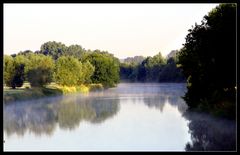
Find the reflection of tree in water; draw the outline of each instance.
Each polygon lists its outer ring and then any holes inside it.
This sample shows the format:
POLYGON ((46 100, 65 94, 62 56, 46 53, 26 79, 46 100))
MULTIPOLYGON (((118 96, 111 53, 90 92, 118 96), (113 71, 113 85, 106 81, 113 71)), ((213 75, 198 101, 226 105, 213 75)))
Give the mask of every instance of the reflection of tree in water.
POLYGON ((91 98, 85 98, 73 96, 62 97, 45 99, 38 100, 30 102, 14 103, 9 104, 11 105, 5 105, 4 110, 4 130, 8 136, 14 133, 18 135, 24 135, 27 130, 34 133, 35 135, 39 135, 44 134, 51 135, 55 128, 57 122, 59 123, 59 127, 63 129, 73 129, 77 127, 82 120, 89 121, 95 123, 102 122, 108 118, 116 114, 119 109, 119 101, 115 99, 103 100, 91 98))
POLYGON ((172 95, 168 97, 168 103, 173 106, 178 108, 179 112, 183 113, 187 110, 188 106, 187 105, 180 95, 172 95))
POLYGON ((19 103, 17 104, 13 104, 9 105, 4 108, 4 131, 5 129, 7 135, 10 135, 14 133, 23 136, 27 130, 37 135, 45 134, 50 135, 52 134, 55 127, 55 117, 52 110, 48 108, 48 107, 38 103, 29 105, 30 104, 19 103))
POLYGON ((186 111, 187 107, 186 103, 184 101, 181 97, 180 94, 179 94, 175 92, 173 93, 170 92, 166 93, 162 93, 161 95, 148 97, 144 98, 144 103, 149 107, 153 107, 159 109, 160 109, 161 113, 162 112, 165 104, 167 103, 174 107, 177 107, 179 111, 180 112, 182 113, 186 111))
POLYGON ((211 116, 204 114, 200 114, 192 112, 187 111, 184 115, 189 121, 190 119, 189 127, 189 131, 191 134, 191 142, 186 143, 186 151, 224 151, 222 150, 228 151, 232 151, 236 150, 236 124, 234 121, 226 120, 222 120, 218 118, 214 118, 211 116))
POLYGON ((57 115, 58 121, 60 128, 67 129, 73 129, 77 127, 82 120, 88 120, 92 118, 90 117, 94 117, 94 109, 89 105, 85 103, 82 103, 80 104, 73 101, 65 102, 65 101, 57 105, 57 115))
POLYGON ((161 113, 163 110, 163 108, 166 102, 166 98, 167 100, 166 96, 154 96, 152 97, 144 98, 144 102, 147 106, 151 108, 153 107, 157 109, 160 109, 161 113))
POLYGON ((103 100, 100 98, 99 99, 93 98, 82 98, 80 99, 76 97, 68 97, 70 98, 65 98, 60 104, 56 104, 57 113, 59 125, 61 128, 68 129, 73 129, 77 127, 82 120, 90 121, 94 123, 101 122, 112 116, 116 114, 119 109, 119 105, 118 100, 115 99, 103 100))
POLYGON ((120 108, 119 107, 119 100, 117 99, 104 99, 98 98, 100 99, 94 99, 90 102, 91 106, 91 108, 92 106, 94 110, 95 108, 95 117, 90 121, 93 123, 99 123, 104 121, 108 118, 113 116, 114 115, 118 112, 120 108))

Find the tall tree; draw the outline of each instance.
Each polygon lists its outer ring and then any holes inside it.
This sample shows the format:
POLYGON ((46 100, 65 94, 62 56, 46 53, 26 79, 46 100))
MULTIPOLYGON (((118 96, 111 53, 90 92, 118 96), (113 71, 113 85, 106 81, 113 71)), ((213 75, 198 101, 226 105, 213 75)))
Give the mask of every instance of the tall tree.
POLYGON ((232 111, 229 113, 235 114, 236 76, 236 4, 221 4, 213 9, 208 15, 204 16, 201 24, 196 26, 189 30, 189 33, 186 37, 186 42, 181 50, 179 57, 179 63, 184 73, 188 80, 188 90, 185 95, 185 99, 190 107, 198 107, 201 102, 201 104, 205 103, 205 106, 209 105, 211 107, 220 107, 227 110, 232 111), (227 100, 232 102, 234 104, 223 104, 228 102, 225 102, 222 100, 227 100))

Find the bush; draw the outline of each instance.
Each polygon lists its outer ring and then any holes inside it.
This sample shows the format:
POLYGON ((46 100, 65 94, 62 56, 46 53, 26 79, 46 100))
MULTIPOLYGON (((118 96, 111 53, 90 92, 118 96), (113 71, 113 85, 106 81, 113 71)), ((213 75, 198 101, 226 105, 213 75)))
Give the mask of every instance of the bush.
POLYGON ((89 86, 89 90, 92 91, 103 90, 104 88, 102 84, 90 84, 89 86))

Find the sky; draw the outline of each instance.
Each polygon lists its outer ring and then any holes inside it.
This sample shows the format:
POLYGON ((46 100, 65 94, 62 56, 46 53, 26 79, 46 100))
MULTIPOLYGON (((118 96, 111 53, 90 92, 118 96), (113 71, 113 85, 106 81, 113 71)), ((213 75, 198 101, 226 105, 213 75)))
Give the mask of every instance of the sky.
POLYGON ((46 42, 51 41, 61 42, 68 46, 74 44, 80 45, 84 48, 93 50, 97 49, 106 51, 121 59, 138 55, 147 56, 152 56, 160 52, 165 56, 173 50, 180 49, 185 41, 185 37, 188 33, 188 29, 191 29, 195 23, 200 23, 204 16, 212 9, 218 5, 217 3, 199 4, 150 4, 78 4, 10 4, 4 3, 4 54, 10 55, 20 51, 29 50, 35 51, 40 49, 41 45, 46 42))

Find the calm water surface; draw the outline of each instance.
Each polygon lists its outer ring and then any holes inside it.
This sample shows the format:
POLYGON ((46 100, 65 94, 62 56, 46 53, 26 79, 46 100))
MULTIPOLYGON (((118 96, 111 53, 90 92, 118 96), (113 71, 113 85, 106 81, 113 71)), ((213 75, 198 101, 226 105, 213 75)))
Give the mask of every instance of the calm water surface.
POLYGON ((232 121, 215 119, 207 115, 195 113, 191 113, 187 111, 187 106, 181 97, 186 90, 186 84, 162 83, 163 84, 149 83, 144 84, 136 83, 120 83, 118 87, 99 92, 92 92, 88 94, 79 94, 56 97, 47 98, 36 100, 12 103, 4 106, 4 151, 27 150, 56 151, 98 151, 102 150, 139 151, 168 151, 203 150, 235 150, 236 124, 232 121))

